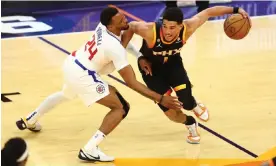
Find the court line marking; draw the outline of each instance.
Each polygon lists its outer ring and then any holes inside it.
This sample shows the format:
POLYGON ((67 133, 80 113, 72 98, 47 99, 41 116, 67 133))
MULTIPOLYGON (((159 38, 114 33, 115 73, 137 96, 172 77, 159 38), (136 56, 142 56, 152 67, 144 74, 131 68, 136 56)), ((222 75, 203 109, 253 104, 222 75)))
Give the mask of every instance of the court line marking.
MULTIPOLYGON (((63 33, 47 34, 36 35, 30 36, 19 36, 15 37, 1 38, 1 40, 5 40, 20 39, 28 38, 39 37, 49 37, 53 36, 68 35, 78 34, 92 32, 90 33, 94 32, 92 29, 91 31, 87 31, 75 32, 67 32, 63 33)), ((276 17, 276 14, 272 14, 270 15, 254 16, 250 16, 251 20, 262 18, 272 18, 276 17)), ((210 20, 207 22, 222 22, 226 19, 220 19, 218 20, 210 20)))
MULTIPOLYGON (((212 134, 228 143, 244 152, 253 157, 256 158, 259 156, 241 146, 225 137, 200 123, 198 123, 200 127, 212 134)), ((56 48, 65 53, 69 55, 70 55, 70 52, 69 52, 55 44, 46 39, 42 37, 37 37, 41 40, 56 48)), ((121 9, 118 9, 129 17, 135 20, 136 19, 141 19, 121 9)), ((125 82, 114 76, 110 74, 108 74, 109 77, 125 85, 126 85, 125 82)), ((114 5, 111 6, 115 7, 114 5)), ((118 8, 117 6, 116 8, 118 8)))

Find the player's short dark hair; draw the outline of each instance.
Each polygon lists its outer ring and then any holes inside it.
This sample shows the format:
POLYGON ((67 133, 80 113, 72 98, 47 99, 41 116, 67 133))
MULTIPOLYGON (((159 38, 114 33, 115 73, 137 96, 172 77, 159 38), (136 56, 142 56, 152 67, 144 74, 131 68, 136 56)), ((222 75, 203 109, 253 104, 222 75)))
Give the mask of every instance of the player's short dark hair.
POLYGON ((103 9, 100 16, 100 20, 102 24, 106 26, 110 24, 112 17, 116 15, 118 12, 119 11, 115 8, 111 7, 106 7, 108 8, 103 9))
POLYGON ((18 165, 18 164, 17 160, 23 155, 27 148, 27 144, 26 143, 22 138, 16 137, 8 140, 5 144, 5 145, 1 151, 2 159, 2 164, 5 165, 10 166, 14 166, 18 165))
POLYGON ((183 17, 184 17, 182 12, 180 8, 176 7, 171 7, 167 9, 166 9, 163 15, 163 20, 165 19, 169 21, 174 21, 178 23, 179 24, 181 24, 183 21, 183 17))

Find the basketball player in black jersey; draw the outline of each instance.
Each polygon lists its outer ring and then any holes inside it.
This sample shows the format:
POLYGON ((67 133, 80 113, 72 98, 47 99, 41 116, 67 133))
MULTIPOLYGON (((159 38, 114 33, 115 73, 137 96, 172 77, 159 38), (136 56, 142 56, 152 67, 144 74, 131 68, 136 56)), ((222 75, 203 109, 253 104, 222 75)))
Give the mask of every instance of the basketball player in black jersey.
MULTIPOLYGON (((122 41, 123 46, 126 47, 134 33, 142 37, 143 39, 143 43, 139 53, 141 53, 138 57, 138 65, 144 81, 149 88, 158 93, 166 95, 170 95, 174 89, 185 110, 193 111, 198 118, 203 121, 208 121, 209 117, 207 108, 202 104, 196 101, 192 94, 191 84, 183 65, 180 53, 183 46, 194 32, 211 17, 220 16, 226 14, 239 13, 248 18, 248 14, 243 9, 235 7, 217 6, 206 9, 189 19, 183 21, 183 14, 180 8, 175 7, 169 8, 164 12, 163 19, 159 21, 151 23, 134 21, 129 24, 130 28, 123 34, 122 41)), ((192 143, 200 143, 200 136, 197 130, 197 124, 195 119, 191 116, 186 115, 180 110, 175 110, 169 109, 159 104, 158 105, 164 112, 167 117, 171 120, 178 123, 184 123, 189 131, 187 142, 192 143)))

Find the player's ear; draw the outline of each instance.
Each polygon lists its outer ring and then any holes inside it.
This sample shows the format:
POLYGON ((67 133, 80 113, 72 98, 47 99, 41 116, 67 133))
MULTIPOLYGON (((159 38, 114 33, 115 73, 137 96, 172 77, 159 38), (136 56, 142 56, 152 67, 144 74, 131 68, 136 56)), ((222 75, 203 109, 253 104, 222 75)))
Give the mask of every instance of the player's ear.
POLYGON ((182 23, 180 24, 178 23, 179 30, 181 30, 183 28, 183 24, 182 23))
POLYGON ((112 29, 112 24, 110 24, 108 25, 107 26, 108 29, 112 29))

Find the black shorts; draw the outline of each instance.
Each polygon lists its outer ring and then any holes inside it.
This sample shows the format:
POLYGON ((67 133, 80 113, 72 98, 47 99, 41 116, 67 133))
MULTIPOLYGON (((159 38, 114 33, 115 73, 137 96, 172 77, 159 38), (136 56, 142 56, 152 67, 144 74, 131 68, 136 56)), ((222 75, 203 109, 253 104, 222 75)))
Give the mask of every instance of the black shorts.
MULTIPOLYGON (((195 99, 192 95, 191 87, 191 83, 188 77, 186 70, 185 70, 182 62, 182 58, 180 56, 176 56, 174 57, 170 57, 167 62, 163 64, 161 63, 154 62, 150 60, 152 63, 152 76, 150 75, 146 75, 144 71, 142 70, 138 64, 139 68, 139 69, 142 75, 142 77, 148 88, 162 95, 170 95, 173 89, 176 93, 179 99, 183 104, 185 109, 189 110, 193 109, 196 105, 195 99)), ((165 112, 165 111, 170 110, 169 109, 159 104, 158 104, 161 109, 165 112)))

